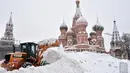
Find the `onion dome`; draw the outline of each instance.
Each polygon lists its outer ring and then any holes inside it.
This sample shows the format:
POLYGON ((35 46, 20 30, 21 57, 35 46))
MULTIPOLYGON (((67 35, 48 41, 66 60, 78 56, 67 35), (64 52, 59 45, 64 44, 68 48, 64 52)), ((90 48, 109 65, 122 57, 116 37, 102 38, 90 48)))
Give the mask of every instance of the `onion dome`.
POLYGON ((94 25, 92 29, 95 31, 99 30, 102 31, 104 30, 104 28, 99 22, 97 17, 97 23, 94 25))
POLYGON ((66 25, 64 21, 63 22, 61 26, 60 25, 60 30, 64 29, 67 30, 68 30, 68 26, 66 25))
POLYGON ((78 8, 79 7, 80 1, 81 0, 76 0, 76 4, 78 8))
POLYGON ((97 34, 95 32, 91 32, 90 35, 90 36, 95 35, 97 34))
POLYGON ((66 35, 73 35, 74 33, 71 29, 70 27, 69 29, 66 33, 66 35))
POLYGON ((83 25, 87 26, 88 23, 82 15, 76 22, 77 25, 83 25))

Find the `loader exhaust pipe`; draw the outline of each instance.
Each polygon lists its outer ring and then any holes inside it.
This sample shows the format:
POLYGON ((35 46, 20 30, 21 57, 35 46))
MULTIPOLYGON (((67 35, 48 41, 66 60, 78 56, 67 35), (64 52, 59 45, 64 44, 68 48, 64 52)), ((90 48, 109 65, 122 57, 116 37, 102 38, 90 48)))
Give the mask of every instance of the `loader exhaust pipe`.
POLYGON ((15 45, 13 45, 13 53, 15 53, 16 49, 15 45))

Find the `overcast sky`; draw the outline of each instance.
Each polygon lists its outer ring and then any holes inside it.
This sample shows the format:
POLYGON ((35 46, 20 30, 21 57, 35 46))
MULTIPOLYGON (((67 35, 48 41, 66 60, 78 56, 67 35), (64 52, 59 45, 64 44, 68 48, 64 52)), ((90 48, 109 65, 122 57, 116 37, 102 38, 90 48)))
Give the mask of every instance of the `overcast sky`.
MULTIPOLYGON (((57 38, 60 34, 59 28, 63 20, 63 16, 67 25, 71 25, 72 23, 72 19, 75 13, 76 9, 76 7, 75 0, 0 0, 0 36, 4 36, 5 26, 9 19, 10 13, 11 11, 13 14, 14 31, 14 35, 17 40, 21 40, 22 42, 27 41, 33 41, 37 42, 44 39, 49 38, 57 38)), ((88 22, 88 26, 86 30, 88 31, 88 33, 92 31, 92 27, 96 22, 97 12, 98 14, 100 23, 104 26, 105 30, 104 29, 105 34, 107 32, 112 33, 113 26, 113 22, 114 18, 114 16, 117 22, 117 26, 120 33, 121 35, 123 31, 124 32, 129 32, 130 30, 130 0, 81 0, 80 7, 81 7, 81 11, 84 17, 88 22)), ((111 39, 111 37, 103 34, 103 35, 105 39, 105 45, 108 49, 109 47, 109 43, 111 39)))

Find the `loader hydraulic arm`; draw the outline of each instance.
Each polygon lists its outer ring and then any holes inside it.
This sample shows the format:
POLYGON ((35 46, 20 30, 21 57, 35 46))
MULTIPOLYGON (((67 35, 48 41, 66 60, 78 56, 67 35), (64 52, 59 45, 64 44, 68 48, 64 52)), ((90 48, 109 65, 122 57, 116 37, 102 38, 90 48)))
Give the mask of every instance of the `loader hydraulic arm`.
MULTIPOLYGON (((43 60, 43 53, 49 48, 54 47, 58 47, 59 45, 59 41, 57 40, 54 41, 56 42, 50 43, 39 44, 39 47, 37 55, 37 64, 40 65, 41 63, 42 58, 43 60)), ((49 40, 48 39, 48 41, 49 41, 49 40)))

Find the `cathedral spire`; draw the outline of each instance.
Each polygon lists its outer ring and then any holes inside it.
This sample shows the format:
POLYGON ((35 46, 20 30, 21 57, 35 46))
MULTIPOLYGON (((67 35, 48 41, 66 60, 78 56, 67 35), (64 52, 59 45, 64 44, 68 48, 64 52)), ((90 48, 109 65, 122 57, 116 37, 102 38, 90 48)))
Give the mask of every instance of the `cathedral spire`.
POLYGON ((97 23, 99 23, 99 19, 98 14, 97 12, 97 23))
POLYGON ((113 21, 114 25, 113 29, 112 40, 115 41, 120 41, 120 37, 119 32, 116 25, 116 21, 115 20, 113 21))
POLYGON ((76 0, 76 11, 75 16, 79 17, 82 16, 80 9, 80 1, 78 0, 76 0))
POLYGON ((116 25, 116 21, 114 19, 113 24, 114 22, 113 32, 117 32, 116 31, 118 32, 118 30, 116 25))
POLYGON ((97 15, 97 23, 99 23, 99 19, 97 15))
POLYGON ((66 24, 63 16, 63 20, 62 24, 66 24))
POLYGON ((74 16, 73 21, 72 27, 75 26, 76 21, 82 16, 82 14, 80 10, 80 1, 78 0, 76 0, 76 11, 74 16))
POLYGON ((12 21, 12 11, 10 14, 10 18, 8 22, 8 24, 13 24, 12 21))

